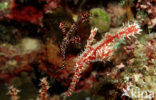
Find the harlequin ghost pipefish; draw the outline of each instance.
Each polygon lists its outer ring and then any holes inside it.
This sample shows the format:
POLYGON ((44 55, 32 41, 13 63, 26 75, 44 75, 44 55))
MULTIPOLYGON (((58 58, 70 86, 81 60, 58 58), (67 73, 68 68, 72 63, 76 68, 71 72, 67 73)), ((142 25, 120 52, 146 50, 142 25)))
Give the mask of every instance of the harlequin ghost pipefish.
POLYGON ((139 28, 141 27, 135 22, 132 24, 127 23, 129 24, 125 26, 124 26, 120 29, 115 34, 111 36, 110 34, 106 34, 104 38, 100 41, 94 44, 92 44, 92 43, 97 32, 97 28, 92 29, 91 32, 91 33, 87 41, 87 44, 84 51, 82 52, 78 58, 74 67, 75 67, 75 72, 67 92, 66 92, 65 96, 70 96, 75 89, 75 87, 78 82, 80 78, 80 76, 84 69, 86 69, 85 65, 92 61, 107 60, 111 59, 110 58, 113 54, 114 49, 113 47, 114 44, 117 40, 126 38, 131 39, 131 37, 135 37, 136 34, 140 34, 140 31, 143 31, 139 28))

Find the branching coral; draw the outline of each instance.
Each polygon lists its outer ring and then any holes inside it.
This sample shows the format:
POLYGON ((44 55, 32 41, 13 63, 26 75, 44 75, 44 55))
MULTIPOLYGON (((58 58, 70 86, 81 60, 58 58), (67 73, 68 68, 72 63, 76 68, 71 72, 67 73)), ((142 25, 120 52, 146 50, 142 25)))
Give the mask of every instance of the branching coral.
POLYGON ((9 89, 8 95, 9 93, 11 95, 11 99, 14 100, 19 100, 18 93, 21 91, 17 89, 12 86, 10 86, 9 89))
MULTIPOLYGON (((44 77, 44 78, 41 79, 41 84, 40 82, 41 89, 39 91, 39 95, 36 100, 47 100, 48 95, 47 94, 48 89, 50 88, 49 84, 47 80, 48 79, 44 77)), ((19 96, 18 95, 20 91, 21 93, 21 91, 17 89, 13 86, 11 86, 10 85, 8 94, 11 95, 11 100, 19 100, 19 96)))
POLYGON ((36 99, 39 100, 46 100, 47 98, 47 90, 49 89, 49 85, 46 78, 42 78, 44 79, 41 79, 41 83, 40 86, 42 87, 39 91, 40 94, 38 98, 36 99))
POLYGON ((135 37, 134 35, 136 34, 140 34, 141 29, 140 28, 138 24, 134 23, 134 24, 129 25, 124 27, 117 32, 116 33, 116 34, 112 36, 108 34, 106 35, 104 39, 103 39, 97 43, 93 45, 91 45, 93 41, 97 31, 97 28, 93 29, 91 32, 89 39, 88 39, 86 47, 84 51, 78 58, 76 62, 75 71, 73 78, 68 90, 65 95, 68 96, 70 96, 74 90, 76 85, 76 82, 77 84, 80 78, 80 75, 83 71, 84 70, 86 69, 86 65, 90 62, 92 61, 103 60, 109 60, 110 56, 113 54, 114 48, 113 50, 113 45, 115 42, 115 40, 126 38, 126 37, 130 39, 130 36, 135 37))

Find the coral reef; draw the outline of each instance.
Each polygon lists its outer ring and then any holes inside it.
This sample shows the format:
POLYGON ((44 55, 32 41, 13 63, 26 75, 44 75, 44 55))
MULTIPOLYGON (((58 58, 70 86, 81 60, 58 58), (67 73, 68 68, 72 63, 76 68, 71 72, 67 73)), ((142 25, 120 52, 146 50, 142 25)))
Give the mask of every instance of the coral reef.
MULTIPOLYGON (((136 10, 141 11, 143 11, 147 13, 148 17, 147 21, 148 27, 149 28, 154 28, 156 25, 156 13, 155 15, 156 11, 156 2, 152 0, 138 0, 137 5, 136 3, 136 7, 139 8, 136 10)), ((142 16, 138 16, 136 17, 140 17, 142 16)))
POLYGON ((156 99, 156 53, 156 48, 155 11, 155 0, 101 0, 97 1, 93 0, 1 0, 0 3, 0 99, 3 100, 79 100, 154 100, 156 99))

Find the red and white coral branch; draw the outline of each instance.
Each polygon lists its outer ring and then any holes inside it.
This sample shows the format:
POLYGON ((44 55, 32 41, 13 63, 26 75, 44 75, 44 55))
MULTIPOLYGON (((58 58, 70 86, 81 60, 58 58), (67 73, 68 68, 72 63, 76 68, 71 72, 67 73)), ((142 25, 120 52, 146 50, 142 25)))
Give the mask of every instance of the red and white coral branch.
POLYGON ((115 42, 115 40, 120 39, 126 38, 126 37, 130 39, 130 37, 136 37, 133 35, 138 34, 140 34, 141 29, 140 28, 138 24, 136 23, 133 24, 125 26, 117 32, 116 33, 116 34, 112 36, 108 34, 105 37, 105 38, 95 44, 91 45, 91 44, 93 41, 95 34, 96 36, 97 29, 98 28, 96 28, 92 30, 89 38, 87 42, 86 48, 83 53, 79 56, 77 62, 76 60, 75 72, 71 83, 69 87, 67 92, 66 92, 65 96, 70 96, 74 90, 76 85, 76 82, 77 84, 80 78, 80 75, 85 68, 86 64, 87 64, 91 61, 104 60, 108 60, 113 53, 113 45, 115 42))
POLYGON ((17 89, 12 86, 10 86, 9 89, 8 95, 9 93, 11 96, 11 100, 18 100, 19 98, 18 93, 21 91, 17 89))
POLYGON ((40 94, 38 98, 36 99, 39 100, 46 100, 47 98, 47 92, 49 88, 49 85, 47 81, 47 78, 45 78, 41 79, 40 87, 41 86, 42 87, 39 91, 40 94))

